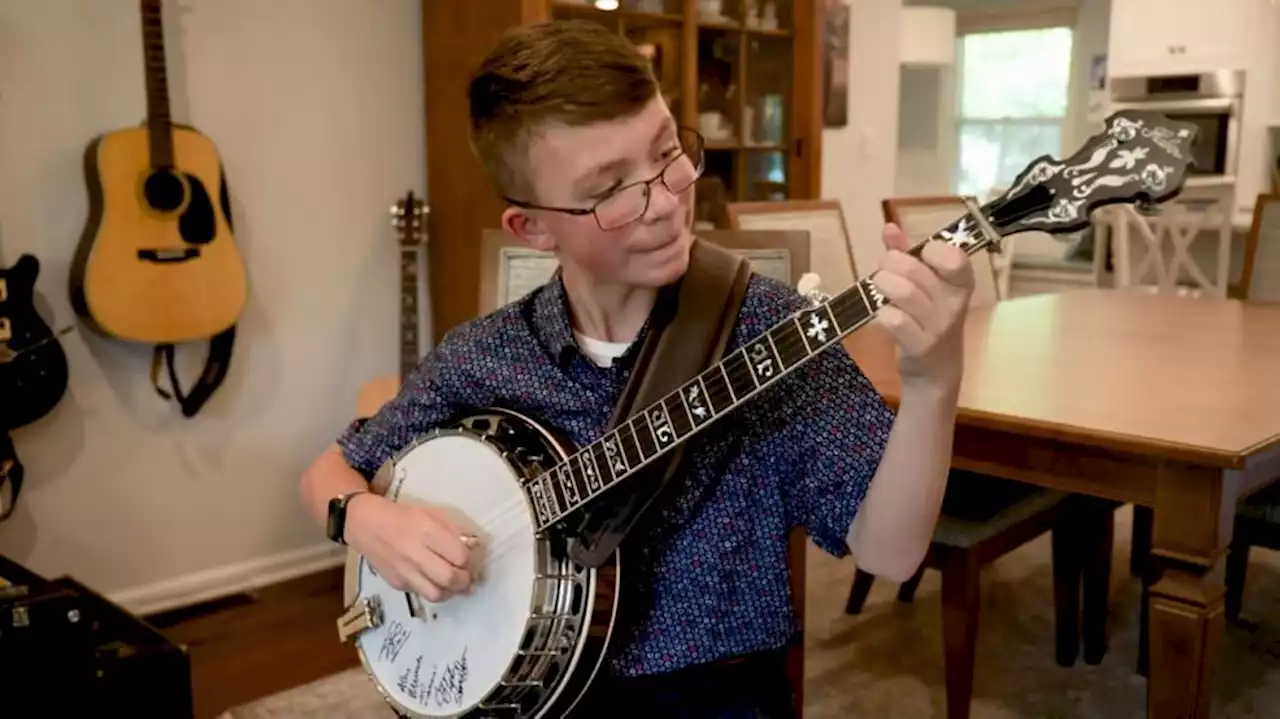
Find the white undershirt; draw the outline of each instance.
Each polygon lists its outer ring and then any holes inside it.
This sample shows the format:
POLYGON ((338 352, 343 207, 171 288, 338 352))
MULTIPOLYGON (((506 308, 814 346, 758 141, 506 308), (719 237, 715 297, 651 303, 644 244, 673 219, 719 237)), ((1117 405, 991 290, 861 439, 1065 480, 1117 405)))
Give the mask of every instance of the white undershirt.
POLYGON ((577 342, 584 353, 596 364, 601 367, 610 367, 614 360, 623 355, 630 346, 631 342, 614 342, 599 340, 585 335, 575 330, 574 335, 577 342))

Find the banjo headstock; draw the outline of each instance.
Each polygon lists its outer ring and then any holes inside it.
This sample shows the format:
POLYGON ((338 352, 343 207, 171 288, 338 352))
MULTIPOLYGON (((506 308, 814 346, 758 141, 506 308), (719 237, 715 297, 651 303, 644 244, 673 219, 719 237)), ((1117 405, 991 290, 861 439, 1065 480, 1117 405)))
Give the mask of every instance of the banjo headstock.
POLYGON ((1169 200, 1181 192, 1193 159, 1191 149, 1198 136, 1199 129, 1192 123, 1172 120, 1163 114, 1149 111, 1124 110, 1107 117, 1103 131, 1089 139, 1075 154, 1062 162, 1045 155, 1036 159, 1019 175, 1007 191, 984 208, 991 226, 1003 236, 1034 230, 1057 234, 1079 231, 1088 226, 1092 212, 1102 206, 1121 203, 1156 204, 1169 200))

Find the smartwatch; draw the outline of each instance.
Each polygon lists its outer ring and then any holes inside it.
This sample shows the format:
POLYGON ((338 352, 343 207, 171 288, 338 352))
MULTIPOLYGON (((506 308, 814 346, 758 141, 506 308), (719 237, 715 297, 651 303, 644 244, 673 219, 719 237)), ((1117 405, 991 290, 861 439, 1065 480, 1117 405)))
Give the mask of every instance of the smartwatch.
POLYGON ((362 494, 366 494, 370 490, 356 490, 329 500, 326 533, 329 539, 340 544, 346 544, 344 538, 348 504, 353 497, 362 494))

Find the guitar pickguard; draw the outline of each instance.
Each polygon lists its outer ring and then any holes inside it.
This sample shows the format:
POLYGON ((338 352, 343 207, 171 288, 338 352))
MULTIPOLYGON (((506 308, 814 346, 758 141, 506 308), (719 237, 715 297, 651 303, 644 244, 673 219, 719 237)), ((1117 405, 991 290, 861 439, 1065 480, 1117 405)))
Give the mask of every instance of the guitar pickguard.
POLYGON ((214 207, 209 194, 200 178, 188 175, 187 180, 190 196, 188 204, 178 221, 178 230, 183 241, 190 244, 203 245, 213 241, 218 233, 214 207))

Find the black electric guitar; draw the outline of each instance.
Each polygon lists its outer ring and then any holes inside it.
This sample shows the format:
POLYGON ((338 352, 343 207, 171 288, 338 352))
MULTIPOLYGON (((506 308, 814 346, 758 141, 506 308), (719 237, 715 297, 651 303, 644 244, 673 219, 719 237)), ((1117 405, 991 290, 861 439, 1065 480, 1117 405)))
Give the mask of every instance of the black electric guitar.
POLYGON ((40 262, 32 254, 22 254, 12 266, 0 269, 0 431, 7 431, 32 423, 49 413, 60 401, 66 392, 69 377, 67 357, 54 332, 37 311, 34 303, 36 282, 40 271, 40 262))

